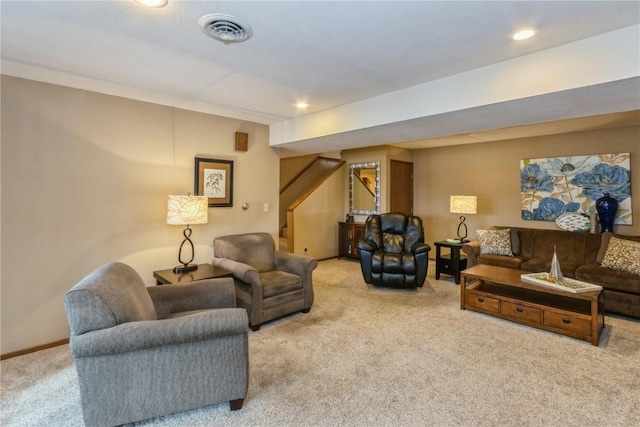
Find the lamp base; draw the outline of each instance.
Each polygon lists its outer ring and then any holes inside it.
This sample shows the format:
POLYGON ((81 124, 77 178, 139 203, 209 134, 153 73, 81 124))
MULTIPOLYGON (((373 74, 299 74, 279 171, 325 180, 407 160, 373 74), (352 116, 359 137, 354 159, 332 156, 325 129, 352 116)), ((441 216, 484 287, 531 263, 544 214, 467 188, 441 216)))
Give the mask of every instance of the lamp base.
POLYGON ((195 264, 187 264, 180 266, 176 266, 172 271, 176 274, 181 274, 197 270, 199 265, 195 264))
POLYGON ((466 239, 467 235, 467 227, 465 223, 465 219, 466 219, 464 215, 459 216, 460 222, 457 231, 457 236, 461 243, 465 243, 470 241, 466 239))

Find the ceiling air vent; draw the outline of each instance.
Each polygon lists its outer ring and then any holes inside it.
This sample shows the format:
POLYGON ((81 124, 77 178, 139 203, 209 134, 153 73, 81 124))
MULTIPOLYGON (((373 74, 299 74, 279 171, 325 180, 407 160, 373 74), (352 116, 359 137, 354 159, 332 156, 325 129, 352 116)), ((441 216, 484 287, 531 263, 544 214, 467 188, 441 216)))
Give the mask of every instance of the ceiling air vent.
POLYGON ((199 21, 199 27, 205 34, 217 40, 227 43, 233 43, 245 41, 252 36, 252 27, 240 19, 231 15, 221 14, 211 14, 202 17, 199 21))

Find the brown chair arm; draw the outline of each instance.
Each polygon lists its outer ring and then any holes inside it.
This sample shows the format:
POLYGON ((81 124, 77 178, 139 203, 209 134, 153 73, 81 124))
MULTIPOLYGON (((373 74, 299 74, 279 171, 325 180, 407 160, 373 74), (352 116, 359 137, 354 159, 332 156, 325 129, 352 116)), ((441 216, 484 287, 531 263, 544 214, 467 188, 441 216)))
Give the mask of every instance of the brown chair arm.
POLYGON ((261 282, 259 276, 258 271, 250 265, 239 262, 226 258, 214 257, 211 264, 215 267, 219 267, 232 272, 234 278, 241 281, 252 285, 261 286, 261 282))
POLYGON ((317 259, 306 256, 294 254, 282 251, 274 251, 274 258, 276 269, 303 277, 307 277, 317 266, 317 259))
POLYGON ((478 241, 469 241, 471 242, 463 243, 462 250, 465 254, 467 258, 467 268, 477 265, 477 258, 480 253, 480 245, 478 241))

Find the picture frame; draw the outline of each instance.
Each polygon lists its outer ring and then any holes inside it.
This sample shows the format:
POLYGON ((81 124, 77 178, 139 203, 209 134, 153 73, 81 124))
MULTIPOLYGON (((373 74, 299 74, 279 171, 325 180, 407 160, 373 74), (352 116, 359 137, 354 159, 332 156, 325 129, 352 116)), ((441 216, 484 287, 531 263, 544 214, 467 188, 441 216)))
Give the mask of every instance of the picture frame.
POLYGON ((619 202, 614 224, 632 225, 631 169, 630 152, 624 153, 613 153, 530 159, 520 160, 521 210, 522 220, 555 221, 562 215, 568 213, 584 214, 588 218, 591 213, 596 211, 596 201, 607 193, 619 202))
POLYGON ((208 158, 196 157, 195 161, 194 194, 200 196, 208 196, 208 207, 233 207, 233 170, 234 162, 230 160, 214 159, 208 158))

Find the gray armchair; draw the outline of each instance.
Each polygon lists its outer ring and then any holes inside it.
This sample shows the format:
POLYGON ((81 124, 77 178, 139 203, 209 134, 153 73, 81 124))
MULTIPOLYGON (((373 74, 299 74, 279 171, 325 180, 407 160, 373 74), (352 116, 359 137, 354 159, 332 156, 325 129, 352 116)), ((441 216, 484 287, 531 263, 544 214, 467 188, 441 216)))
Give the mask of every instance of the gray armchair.
POLYGON ((111 263, 103 266, 86 277, 65 294, 64 302, 70 329, 70 345, 78 375, 83 416, 86 426, 113 426, 203 406, 229 401, 231 410, 241 409, 247 391, 248 379, 248 319, 245 309, 235 308, 235 290, 232 278, 212 279, 183 284, 146 287, 138 274, 130 267, 121 263, 111 263))
POLYGON ((313 303, 312 271, 317 267, 317 260, 309 257, 275 250, 275 242, 269 233, 248 233, 214 238, 214 256, 212 264, 233 272, 236 289, 237 305, 246 309, 249 315, 249 325, 252 330, 258 330, 264 322, 300 311, 308 313, 313 303))

